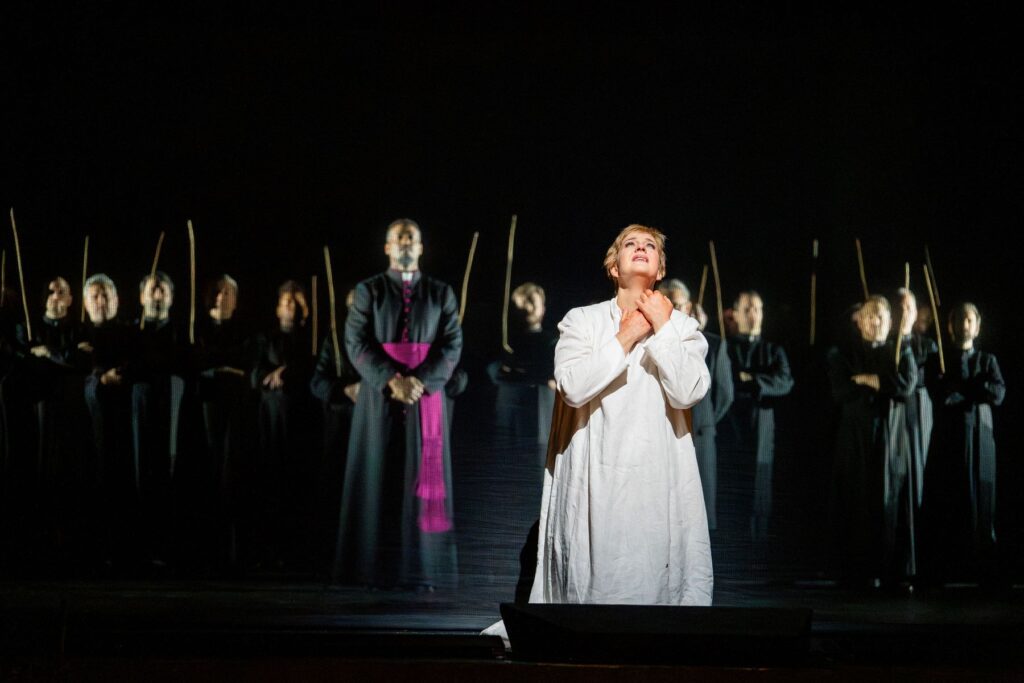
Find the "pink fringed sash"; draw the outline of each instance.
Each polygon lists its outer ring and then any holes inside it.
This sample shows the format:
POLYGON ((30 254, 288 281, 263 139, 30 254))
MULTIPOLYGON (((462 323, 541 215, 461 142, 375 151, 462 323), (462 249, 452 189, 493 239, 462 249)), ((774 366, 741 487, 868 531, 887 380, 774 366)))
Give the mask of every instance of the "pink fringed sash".
MULTIPOLYGON (((443 394, 438 392, 433 394, 424 393, 419 402, 421 441, 422 445, 419 475, 416 483, 415 494, 420 501, 418 524, 421 531, 428 533, 439 533, 448 531, 453 527, 445 506, 446 495, 443 458, 444 438, 443 405, 443 394)), ((430 347, 430 343, 416 342, 383 343, 384 351, 394 360, 411 369, 418 367, 427 357, 430 347)))

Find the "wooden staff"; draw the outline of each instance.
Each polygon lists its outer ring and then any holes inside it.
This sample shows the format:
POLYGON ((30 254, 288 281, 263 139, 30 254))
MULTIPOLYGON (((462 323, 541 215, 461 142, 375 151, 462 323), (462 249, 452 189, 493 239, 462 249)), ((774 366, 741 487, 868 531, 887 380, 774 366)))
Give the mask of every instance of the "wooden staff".
POLYGON ((945 375, 945 367, 942 340, 942 331, 937 304, 937 298, 935 295, 933 284, 927 264, 923 266, 926 283, 933 312, 933 317, 936 327, 936 335, 940 368, 940 372, 945 375))
POLYGON ((895 350, 895 361, 897 372, 898 372, 901 353, 902 351, 902 328, 905 321, 906 312, 901 302, 900 307, 900 314, 896 337, 895 350))
POLYGON ((816 338, 816 272, 819 250, 819 243, 817 239, 814 239, 812 245, 812 266, 810 290, 810 346, 814 346, 816 338))
POLYGON ((870 295, 866 277, 864 260, 860 241, 858 237, 855 241, 861 283, 863 291, 864 301, 867 301, 870 295))
POLYGON ((715 283, 716 293, 717 311, 720 330, 720 335, 723 341, 726 337, 722 296, 718 265, 714 241, 709 241, 709 246, 712 270, 715 283))
POLYGON ((462 286, 458 319, 460 326, 463 320, 466 307, 468 285, 472 266, 479 235, 479 232, 474 232, 470 248, 464 275, 462 286))
MULTIPOLYGON (((152 264, 149 278, 150 280, 155 279, 161 250, 165 235, 164 231, 160 231, 158 240, 152 264)), ((145 312, 144 310, 140 318, 140 331, 145 329, 145 312)))
POLYGON ((0 253, 0 307, 4 306, 6 293, 6 249, 3 249, 0 253))
POLYGON ((508 321, 510 297, 511 277, 514 249, 514 240, 517 222, 517 216, 513 215, 511 221, 508 240, 507 259, 504 296, 502 328, 502 345, 504 350, 509 353, 514 352, 508 341, 508 321))
POLYGON ((333 347, 336 375, 341 378, 342 371, 342 367, 338 336, 337 332, 335 292, 332 267, 329 248, 326 244, 323 249, 324 255, 327 279, 330 311, 330 325, 333 347))
POLYGON ((82 296, 80 302, 80 322, 84 323, 85 319, 85 307, 84 303, 85 295, 85 285, 87 278, 88 257, 89 245, 89 235, 86 235, 84 242, 82 274, 82 296))
POLYGON ((190 218, 187 222, 190 252, 190 306, 189 329, 189 341, 192 346, 195 342, 196 294, 196 260, 195 239, 193 226, 190 218))
POLYGON ((697 306, 702 308, 705 291, 708 273, 709 268, 707 264, 704 264, 701 278, 700 283, 698 296, 697 301, 697 306))
POLYGON ((318 300, 317 277, 314 273, 311 278, 312 317, 312 354, 314 357, 318 355, 318 300))
POLYGON ((20 287, 26 326, 27 340, 33 340, 30 318, 25 289, 22 262, 20 252, 20 242, 17 230, 13 207, 10 210, 10 218, 14 240, 20 287))
POLYGON ((930 254, 930 252, 927 245, 925 245, 925 251, 926 265, 934 291, 935 305, 941 306, 941 299, 930 254))
POLYGON ((904 284, 904 288, 909 291, 910 289, 910 262, 905 262, 904 284))

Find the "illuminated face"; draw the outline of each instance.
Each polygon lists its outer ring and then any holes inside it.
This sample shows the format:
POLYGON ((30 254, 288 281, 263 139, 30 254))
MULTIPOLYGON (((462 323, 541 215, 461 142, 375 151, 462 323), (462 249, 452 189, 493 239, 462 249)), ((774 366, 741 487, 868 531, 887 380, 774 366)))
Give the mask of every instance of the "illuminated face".
POLYGON ((106 285, 96 283, 88 286, 85 297, 85 309, 92 323, 98 325, 114 318, 117 314, 118 304, 117 296, 106 285))
POLYGON ((402 271, 414 271, 418 269, 418 262, 423 252, 423 248, 420 231, 416 227, 406 224, 400 224, 389 230, 384 250, 389 257, 391 269, 402 271))
POLYGON ((628 279, 632 276, 636 276, 654 281, 662 278, 664 274, 661 267, 661 253, 654 237, 645 231, 633 230, 627 234, 623 240, 617 256, 616 265, 611 268, 611 275, 619 280, 628 279))
POLYGON ((282 328, 289 328, 294 325, 301 305, 295 295, 291 292, 286 292, 280 295, 276 310, 276 314, 282 328))
POLYGON ((66 280, 58 277, 49 283, 45 314, 49 319, 58 320, 64 318, 67 314, 72 302, 72 296, 70 291, 70 287, 66 280))
POLYGON ((736 308, 734 312, 734 317, 738 330, 739 334, 760 334, 763 321, 763 302, 760 296, 744 294, 739 297, 736 308))
MULTIPOLYGON (((233 315, 237 306, 237 289, 227 282, 220 282, 214 303, 214 309, 217 313, 215 317, 219 320, 229 320, 233 315)), ((213 310, 210 314, 213 315, 213 310)))
POLYGON ((980 322, 974 310, 968 309, 954 319, 950 325, 950 332, 957 343, 971 343, 980 335, 980 322))
POLYGON ((863 340, 870 342, 885 342, 891 327, 891 314, 887 309, 875 303, 867 303, 861 308, 857 318, 857 323, 863 340))
POLYGON ((157 277, 148 278, 140 296, 141 303, 144 311, 145 317, 153 319, 162 319, 167 317, 173 301, 173 295, 168 284, 160 281, 157 277))
POLYGON ((531 327, 541 326, 546 310, 545 298, 536 290, 530 293, 525 299, 521 301, 522 305, 516 304, 517 308, 523 312, 527 325, 531 327))
POLYGON ((902 298, 901 304, 902 306, 902 314, 900 335, 904 336, 910 335, 913 330, 918 317, 918 311, 915 297, 910 294, 905 294, 902 298))

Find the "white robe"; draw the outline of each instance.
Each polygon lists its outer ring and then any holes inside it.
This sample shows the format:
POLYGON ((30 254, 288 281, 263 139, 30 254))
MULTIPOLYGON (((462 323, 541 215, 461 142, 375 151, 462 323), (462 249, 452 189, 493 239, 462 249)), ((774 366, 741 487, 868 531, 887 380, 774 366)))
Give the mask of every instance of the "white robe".
POLYGON ((707 393, 711 380, 704 360, 708 346, 694 319, 676 311, 658 333, 647 336, 625 355, 616 337, 622 313, 614 300, 571 310, 559 324, 560 338, 555 351, 555 376, 559 393, 549 444, 540 519, 538 564, 529 602, 668 605, 711 605, 713 577, 707 518, 687 411, 707 393))

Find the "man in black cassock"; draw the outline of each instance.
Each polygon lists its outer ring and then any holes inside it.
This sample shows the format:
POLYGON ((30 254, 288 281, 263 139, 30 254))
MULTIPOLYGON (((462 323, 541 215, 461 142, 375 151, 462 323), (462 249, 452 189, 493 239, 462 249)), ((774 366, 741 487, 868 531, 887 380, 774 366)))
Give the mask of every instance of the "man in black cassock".
POLYGON ((185 387, 186 353, 180 333, 170 319, 170 310, 173 303, 174 285, 169 276, 158 270, 154 276, 144 276, 139 285, 142 318, 132 329, 133 345, 124 371, 125 379, 131 386, 132 436, 134 476, 139 506, 139 549, 154 568, 166 564, 172 550, 174 527, 174 478, 178 452, 180 410, 185 387))
POLYGON ((76 366, 80 328, 69 312, 72 301, 70 286, 63 277, 55 277, 49 282, 43 298, 45 305, 44 314, 34 319, 31 340, 23 324, 17 326, 18 346, 26 351, 24 356, 3 380, 1 390, 8 428, 7 440, 12 446, 12 476, 19 483, 17 495, 26 498, 20 506, 23 529, 32 531, 33 560, 52 564, 57 558, 52 553, 59 550, 67 561, 67 541, 71 525, 77 526, 78 468, 82 458, 76 434, 81 428, 85 412, 81 397, 81 378, 76 366))
POLYGON ((937 354, 937 343, 916 328, 919 314, 915 295, 909 289, 900 288, 893 299, 894 313, 899 315, 895 333, 901 336, 901 345, 909 349, 914 359, 918 373, 914 392, 903 405, 906 432, 912 454, 910 473, 914 495, 915 512, 920 512, 924 486, 924 476, 933 423, 933 410, 925 379, 926 368, 931 364, 931 357, 937 354))
POLYGON ((945 359, 945 374, 941 372, 937 357, 932 357, 927 374, 929 388, 935 408, 935 423, 926 473, 924 505, 929 531, 930 556, 935 561, 932 571, 942 578, 962 578, 964 574, 979 576, 984 580, 992 579, 996 566, 996 451, 993 428, 993 408, 1001 404, 1005 396, 1005 383, 995 356, 976 348, 974 342, 980 333, 981 316, 975 304, 963 303, 954 308, 949 315, 949 333, 954 344, 945 359))
POLYGON ((697 317, 688 287, 679 279, 670 279, 662 282, 658 288, 672 303, 674 308, 698 320, 701 331, 708 343, 706 362, 711 378, 711 390, 692 409, 694 444, 703 491, 709 529, 717 529, 717 480, 718 470, 716 440, 717 426, 729 411, 734 399, 732 366, 727 349, 720 336, 705 330, 707 316, 697 317))
POLYGON ((418 224, 403 218, 388 226, 385 247, 390 269, 359 284, 345 326, 345 344, 350 358, 361 379, 350 438, 333 579, 354 583, 422 589, 454 585, 458 576, 453 521, 450 439, 444 390, 459 361, 463 344, 457 302, 450 286, 420 273, 418 265, 423 248, 418 224))
POLYGON ((313 364, 311 338, 305 326, 309 310, 304 289, 297 281, 288 280, 279 287, 276 310, 277 321, 272 329, 256 336, 253 342, 253 366, 250 374, 252 387, 259 392, 259 461, 256 468, 256 493, 252 502, 256 536, 263 562, 279 565, 307 560, 302 555, 310 526, 301 518, 308 513, 310 407, 309 384, 313 364))
POLYGON ((106 274, 98 273, 87 278, 83 291, 87 319, 79 349, 85 354, 87 373, 85 378, 84 399, 91 419, 94 459, 88 467, 90 483, 86 485, 88 498, 93 502, 89 519, 100 560, 121 564, 131 558, 132 528, 138 515, 136 491, 131 444, 130 387, 125 380, 125 368, 134 338, 133 329, 117 318, 119 302, 116 285, 106 274))
POLYGON ((733 316, 738 331, 726 339, 727 352, 731 363, 734 392, 734 401, 718 433, 720 479, 730 479, 725 485, 736 507, 732 513, 748 523, 752 539, 760 543, 767 540, 772 507, 772 486, 775 444, 775 404, 781 398, 789 394, 794 384, 787 355, 780 345, 763 339, 761 332, 763 321, 763 300, 756 291, 750 290, 739 294, 734 303, 733 316))
POLYGON ((200 489, 209 508, 204 511, 212 520, 211 539, 216 561, 228 568, 233 568, 238 560, 237 531, 239 504, 238 496, 242 466, 241 459, 247 445, 244 419, 249 403, 249 385, 247 378, 246 336, 234 314, 237 307, 238 284, 229 274, 222 274, 208 288, 205 298, 207 313, 198 324, 193 360, 198 377, 196 385, 205 441, 205 457, 198 473, 200 489))
POLYGON ((911 453, 904 428, 902 411, 893 409, 913 394, 917 373, 911 350, 903 346, 897 362, 895 343, 887 340, 891 325, 891 309, 885 298, 874 296, 860 306, 856 315, 857 334, 843 341, 828 353, 829 378, 833 397, 840 407, 833 474, 832 515, 840 570, 853 586, 866 586, 869 581, 898 581, 912 576, 914 571, 913 494, 910 484, 911 453))
MULTIPOLYGON (((543 328, 543 321, 546 310, 546 299, 544 289, 531 281, 517 287, 511 294, 513 306, 509 343, 514 352, 503 351, 502 358, 488 365, 488 373, 497 387, 495 406, 495 423, 498 428, 508 430, 511 436, 546 446, 548 438, 554 402, 554 350, 558 340, 557 333, 543 328)), ((541 469, 545 456, 541 453, 541 469)))

